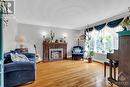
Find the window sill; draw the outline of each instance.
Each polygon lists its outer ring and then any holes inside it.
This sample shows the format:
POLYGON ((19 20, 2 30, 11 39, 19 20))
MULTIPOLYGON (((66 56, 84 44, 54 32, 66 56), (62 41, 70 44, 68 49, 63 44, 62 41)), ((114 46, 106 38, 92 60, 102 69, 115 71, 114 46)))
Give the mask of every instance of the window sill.
POLYGON ((97 54, 106 54, 108 53, 96 52, 94 53, 97 54))

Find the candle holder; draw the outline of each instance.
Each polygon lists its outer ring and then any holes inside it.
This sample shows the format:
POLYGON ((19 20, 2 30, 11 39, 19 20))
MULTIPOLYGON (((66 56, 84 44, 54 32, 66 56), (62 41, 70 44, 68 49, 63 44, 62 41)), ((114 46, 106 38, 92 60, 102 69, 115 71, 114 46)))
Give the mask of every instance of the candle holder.
POLYGON ((50 35, 52 42, 54 40, 55 34, 51 29, 51 31, 50 35))

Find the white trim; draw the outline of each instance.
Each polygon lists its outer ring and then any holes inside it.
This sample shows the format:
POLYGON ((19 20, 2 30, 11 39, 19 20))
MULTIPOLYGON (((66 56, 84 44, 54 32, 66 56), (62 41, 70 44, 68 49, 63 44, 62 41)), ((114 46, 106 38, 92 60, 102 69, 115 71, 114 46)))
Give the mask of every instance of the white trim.
POLYGON ((81 30, 78 28, 69 27, 61 26, 57 26, 47 23, 43 23, 35 21, 27 21, 23 20, 25 21, 17 19, 17 22, 20 24, 25 24, 37 26, 46 27, 53 28, 51 29, 55 28, 62 29, 60 28, 64 29, 75 30, 81 30))
POLYGON ((101 63, 104 63, 106 61, 102 61, 95 59, 93 59, 93 61, 101 63))

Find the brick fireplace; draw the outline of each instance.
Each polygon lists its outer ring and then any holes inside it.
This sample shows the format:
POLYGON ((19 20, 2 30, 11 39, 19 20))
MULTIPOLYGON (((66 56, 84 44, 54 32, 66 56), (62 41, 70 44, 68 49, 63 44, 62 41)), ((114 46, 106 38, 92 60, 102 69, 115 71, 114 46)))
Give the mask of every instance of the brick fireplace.
POLYGON ((60 60, 67 59, 67 44, 65 43, 53 43, 43 42, 43 61, 49 61, 60 60))

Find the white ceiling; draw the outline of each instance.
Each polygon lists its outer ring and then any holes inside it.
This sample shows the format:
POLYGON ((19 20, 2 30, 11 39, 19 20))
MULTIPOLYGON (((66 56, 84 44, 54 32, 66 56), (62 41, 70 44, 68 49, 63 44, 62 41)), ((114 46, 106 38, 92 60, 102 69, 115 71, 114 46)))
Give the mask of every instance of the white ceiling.
POLYGON ((65 28, 72 29, 79 27, 85 26, 85 25, 94 23, 103 19, 108 18, 121 13, 125 11, 127 11, 128 7, 130 7, 130 0, 17 0, 15 1, 16 11, 16 17, 18 21, 24 23, 40 25, 45 26, 49 26, 65 28))

